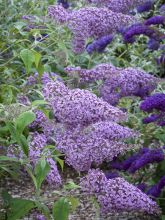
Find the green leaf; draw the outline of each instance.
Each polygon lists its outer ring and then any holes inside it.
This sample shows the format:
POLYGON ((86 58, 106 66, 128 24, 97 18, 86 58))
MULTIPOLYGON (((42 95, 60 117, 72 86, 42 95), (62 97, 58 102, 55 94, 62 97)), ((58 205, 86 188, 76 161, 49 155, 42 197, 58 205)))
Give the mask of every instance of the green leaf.
POLYGON ((12 196, 5 190, 2 191, 2 196, 3 202, 5 207, 8 207, 12 198, 12 196))
POLYGON ((33 51, 34 56, 34 60, 36 68, 38 68, 41 58, 41 54, 35 51, 33 51))
POLYGON ((17 220, 23 217, 32 209, 36 207, 36 205, 33 201, 29 200, 22 199, 16 198, 12 198, 10 202, 10 209, 7 214, 7 220, 17 220))
POLYGON ((60 159, 61 158, 56 157, 56 160, 60 165, 63 172, 64 166, 64 160, 60 159))
POLYGON ((5 156, 0 156, 0 161, 6 161, 19 162, 19 160, 18 159, 5 156))
POLYGON ((18 141, 17 141, 21 147, 25 155, 28 156, 28 153, 29 149, 27 140, 25 136, 21 134, 18 138, 18 141))
POLYGON ((40 63, 42 62, 40 62, 37 68, 37 73, 38 71, 40 78, 44 72, 44 66, 40 63))
POLYGON ((69 190, 73 189, 77 189, 81 187, 80 186, 76 184, 72 181, 68 182, 65 186, 64 184, 64 189, 69 190))
POLYGON ((70 202, 72 207, 72 211, 75 211, 79 204, 79 199, 74 197, 68 197, 68 199, 70 202))
POLYGON ((50 169, 50 167, 48 163, 45 159, 40 159, 36 165, 35 168, 35 172, 37 184, 37 188, 40 189, 42 183, 45 179, 50 169))
POLYGON ((160 219, 165 220, 165 215, 162 215, 162 218, 160 219))
POLYGON ((36 106, 49 104, 44 100, 36 100, 32 102, 32 106, 36 106))
POLYGON ((54 220, 68 220, 69 215, 69 211, 70 207, 68 200, 65 198, 60 198, 59 200, 54 203, 53 208, 53 214, 54 220))
POLYGON ((42 211, 42 212, 45 216, 47 219, 48 220, 52 219, 51 218, 50 215, 50 211, 48 207, 44 204, 40 203, 42 202, 35 201, 37 208, 42 211))
POLYGON ((22 133, 24 131, 25 127, 32 123, 35 119, 36 117, 34 113, 30 111, 26 111, 28 112, 24 112, 21 114, 19 116, 15 121, 16 129, 18 133, 22 133))
POLYGON ((30 72, 32 65, 35 61, 35 59, 34 55, 32 51, 28 49, 23 49, 20 53, 21 58, 23 61, 25 65, 26 71, 28 74, 30 72))

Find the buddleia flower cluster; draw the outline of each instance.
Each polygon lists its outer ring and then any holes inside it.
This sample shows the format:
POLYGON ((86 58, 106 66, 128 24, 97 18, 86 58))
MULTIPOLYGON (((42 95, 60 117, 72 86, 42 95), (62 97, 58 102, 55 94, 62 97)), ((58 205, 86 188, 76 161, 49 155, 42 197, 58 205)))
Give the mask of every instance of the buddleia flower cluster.
POLYGON ((148 113, 152 113, 152 114, 143 119, 143 123, 146 124, 153 122, 160 126, 165 126, 165 94, 163 93, 156 93, 151 96, 147 97, 140 105, 140 109, 148 113))
POLYGON ((85 49, 86 40, 90 38, 95 39, 95 40, 104 36, 108 35, 113 34, 119 29, 123 26, 125 27, 130 25, 136 21, 134 17, 120 13, 113 12, 110 10, 106 8, 102 8, 90 7, 83 8, 69 12, 65 10, 62 6, 58 6, 54 5, 56 6, 50 6, 48 9, 48 15, 61 24, 66 24, 73 34, 73 49, 75 53, 82 53, 85 49))
POLYGON ((147 148, 143 148, 137 153, 131 156, 125 160, 121 162, 115 161, 114 160, 111 164, 111 168, 114 168, 118 170, 124 170, 130 172, 130 173, 134 173, 138 170, 145 167, 145 166, 149 164, 158 163, 164 160, 165 156, 163 150, 160 148, 151 149, 147 148))
POLYGON ((64 83, 57 81, 53 81, 44 85, 43 93, 47 101, 51 104, 54 115, 59 124, 62 124, 62 129, 56 135, 56 146, 59 151, 65 154, 66 162, 77 170, 80 171, 88 170, 93 165, 99 165, 106 160, 111 160, 120 153, 123 154, 134 146, 124 143, 125 140, 136 137, 138 135, 130 129, 124 127, 116 123, 127 119, 127 117, 125 113, 117 108, 112 106, 87 90, 75 89, 70 89, 64 85, 64 83))
POLYGON ((100 95, 104 100, 113 105, 116 105, 120 99, 120 98, 128 96, 138 96, 142 98, 146 97, 147 96, 154 90, 156 86, 158 81, 155 77, 150 74, 149 74, 144 71, 137 68, 133 68, 129 67, 124 69, 115 67, 111 64, 100 64, 98 65, 92 69, 88 70, 89 69, 82 69, 79 67, 69 67, 65 68, 65 70, 69 75, 77 74, 79 77, 80 82, 93 82, 97 80, 103 80, 103 84, 100 88, 100 95))
POLYGON ((150 11, 153 7, 154 3, 154 1, 152 0, 148 0, 150 1, 147 1, 140 5, 136 8, 138 13, 142 13, 150 11))
POLYGON ((161 177, 161 178, 158 183, 154 185, 148 189, 147 194, 153 197, 159 197, 161 193, 165 186, 165 176, 161 177))
POLYGON ((130 12, 129 11, 146 2, 146 0, 102 0, 104 1, 100 0, 86 0, 90 3, 94 3, 98 5, 99 6, 105 6, 109 8, 111 10, 118 13, 122 13, 126 14, 130 12))
POLYGON ((83 192, 84 192, 88 195, 90 195, 95 196, 99 204, 101 209, 101 213, 105 215, 109 212, 114 213, 119 213, 126 210, 130 212, 132 211, 136 211, 148 214, 160 215, 160 211, 156 203, 156 202, 153 201, 145 194, 139 189, 131 184, 130 184, 122 178, 118 177, 110 179, 107 179, 103 172, 98 169, 94 170, 95 169, 91 169, 90 171, 89 169, 88 175, 81 179, 81 185, 83 192))

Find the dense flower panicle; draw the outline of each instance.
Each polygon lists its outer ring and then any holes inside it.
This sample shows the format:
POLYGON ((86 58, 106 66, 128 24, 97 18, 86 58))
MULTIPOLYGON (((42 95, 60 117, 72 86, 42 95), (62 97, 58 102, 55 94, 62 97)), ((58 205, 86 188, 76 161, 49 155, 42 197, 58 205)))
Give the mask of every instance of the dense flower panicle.
POLYGON ((67 163, 75 168, 76 170, 81 171, 89 170, 92 164, 100 165, 102 162, 106 160, 110 161, 119 154, 124 154, 128 150, 134 146, 124 143, 124 140, 127 140, 128 138, 132 138, 138 135, 131 130, 115 123, 111 122, 98 122, 82 129, 77 127, 75 130, 67 131, 62 136, 58 138, 57 145, 57 149, 65 154, 67 163))
POLYGON ((118 68, 109 63, 110 64, 103 63, 101 64, 100 64, 91 69, 82 69, 79 67, 69 67, 65 68, 65 71, 69 74, 74 76, 74 74, 77 74, 79 76, 80 82, 93 82, 97 80, 104 80, 111 77, 113 75, 118 73, 121 68, 118 68))
POLYGON ((61 24, 62 24, 66 22, 70 19, 70 15, 66 9, 60 4, 61 5, 56 6, 58 5, 50 6, 48 8, 48 15, 54 19, 55 19, 55 21, 60 23, 61 24))
POLYGON ((17 97, 17 101, 22 104, 25 105, 30 105, 31 103, 28 97, 24 95, 18 95, 17 97))
POLYGON ((152 75, 147 73, 142 70, 130 67, 119 71, 118 70, 119 74, 113 75, 109 79, 105 80, 105 81, 100 89, 100 94, 103 99, 109 103, 113 105, 117 104, 120 98, 128 96, 138 96, 142 98, 143 98, 151 93, 155 88, 157 83, 157 79, 153 76, 152 75))
POLYGON ((86 125, 97 122, 98 121, 105 121, 105 120, 118 122, 126 119, 127 118, 126 113, 125 113, 117 108, 110 105, 106 102, 99 98, 94 94, 86 90, 75 89, 71 90, 64 85, 63 83, 57 81, 55 82, 47 83, 45 87, 43 92, 46 99, 51 103, 54 113, 55 116, 58 120, 60 122, 72 126, 70 127, 76 126, 80 124, 82 125, 86 125))
POLYGON ((145 0, 102 0, 104 1, 100 0, 88 0, 88 2, 97 4, 101 6, 106 6, 111 10, 118 13, 123 13, 127 14, 131 9, 133 9, 139 5, 144 3, 147 1, 145 0))
POLYGON ((150 74, 148 74, 144 71, 136 68, 126 68, 124 69, 116 67, 111 64, 106 64, 102 63, 104 64, 100 64, 93 68, 88 70, 89 69, 82 69, 79 67, 69 67, 65 68, 65 70, 69 75, 73 76, 75 75, 79 77, 79 81, 83 83, 86 82, 93 82, 97 80, 104 80, 104 82, 100 89, 100 94, 103 99, 113 105, 117 104, 120 98, 127 96, 138 96, 142 98, 143 98, 151 93, 155 88, 157 84, 157 78, 156 78, 150 74))
POLYGON ((29 126, 29 128, 33 129, 42 128, 44 123, 45 123, 49 120, 48 119, 43 112, 39 110, 35 110, 34 112, 36 116, 36 118, 29 126))
POLYGON ((138 23, 136 24, 135 24, 126 29, 125 30, 123 34, 124 41, 128 43, 132 43, 135 42, 135 37, 139 35, 145 35, 150 38, 157 40, 159 40, 159 37, 155 30, 143 24, 139 23, 138 23))
POLYGON ((136 187, 130 184, 122 178, 119 177, 111 179, 108 180, 105 176, 103 172, 98 169, 96 170, 91 170, 89 171, 87 176, 81 179, 81 183, 80 184, 82 188, 83 191, 88 195, 94 195, 97 199, 99 203, 101 208, 101 213, 106 214, 110 212, 121 212, 126 210, 129 211, 138 211, 150 214, 160 214, 160 211, 156 203, 157 202, 152 201, 149 197, 136 187))
POLYGON ((149 112, 153 111, 154 109, 157 110, 164 112, 165 112, 165 94, 161 93, 158 93, 154 94, 152 96, 148 97, 141 103, 140 108, 140 109, 144 111, 149 112))
POLYGON ((163 149, 154 149, 144 154, 139 158, 132 163, 128 171, 132 173, 134 173, 139 169, 147 165, 148 164, 156 162, 157 163, 163 160, 164 160, 164 154, 162 150, 163 149))
POLYGON ((94 52, 98 52, 100 53, 104 51, 107 46, 107 45, 111 43, 113 39, 113 35, 106 35, 108 36, 104 36, 98 39, 87 45, 86 50, 89 54, 92 54, 94 52))
POLYGON ((153 7, 154 2, 152 1, 148 1, 144 2, 141 6, 140 4, 137 8, 137 12, 140 13, 146 12, 150 11, 153 7))
POLYGON ((165 186, 165 176, 163 176, 156 185, 152 186, 147 192, 148 195, 155 197, 159 197, 162 191, 165 186))
POLYGON ((50 6, 48 10, 48 12, 49 16, 50 16, 56 20, 62 22, 60 23, 66 22, 68 27, 73 33, 73 49, 75 53, 80 53, 84 51, 85 47, 86 39, 91 38, 97 39, 98 38, 108 35, 113 34, 122 26, 128 26, 135 22, 135 18, 134 17, 118 13, 113 12, 106 8, 95 8, 97 7, 82 8, 78 10, 73 11, 70 13, 65 10, 60 8, 60 6, 50 6))
POLYGON ((61 177, 58 170, 56 162, 51 158, 47 158, 47 161, 50 167, 50 170, 46 178, 47 182, 54 187, 59 187, 57 186, 61 185, 61 177))
POLYGON ((144 24, 149 26, 150 25, 163 24, 161 25, 165 24, 165 16, 157 15, 158 16, 154 16, 148 19, 144 22, 144 24))

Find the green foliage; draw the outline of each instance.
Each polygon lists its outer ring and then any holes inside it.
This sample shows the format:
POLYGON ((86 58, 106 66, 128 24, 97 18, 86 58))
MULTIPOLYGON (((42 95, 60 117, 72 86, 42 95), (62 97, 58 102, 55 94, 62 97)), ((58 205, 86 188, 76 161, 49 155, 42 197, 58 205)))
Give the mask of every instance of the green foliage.
POLYGON ((55 220, 66 220, 68 219, 70 206, 68 200, 65 198, 60 198, 59 200, 54 203, 53 208, 53 216, 55 220))
POLYGON ((5 206, 7 210, 7 220, 17 220, 23 217, 32 209, 36 207, 36 205, 34 201, 30 200, 16 198, 12 198, 6 191, 3 191, 2 194, 3 201, 5 206))

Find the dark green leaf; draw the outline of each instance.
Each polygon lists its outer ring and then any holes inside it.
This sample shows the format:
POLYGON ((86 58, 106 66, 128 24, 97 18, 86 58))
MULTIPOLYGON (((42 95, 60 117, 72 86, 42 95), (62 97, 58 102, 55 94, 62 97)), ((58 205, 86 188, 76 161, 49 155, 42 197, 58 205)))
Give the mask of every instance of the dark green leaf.
POLYGON ((50 169, 50 167, 48 163, 45 159, 40 159, 42 160, 39 160, 35 167, 35 174, 37 183, 37 187, 38 189, 40 188, 42 183, 46 177, 50 169))
POLYGON ((18 133, 22 133, 24 131, 25 127, 32 123, 35 119, 36 117, 34 113, 30 111, 26 111, 28 112, 24 112, 21 114, 19 116, 15 121, 16 129, 18 133))
POLYGON ((31 69, 32 65, 35 60, 35 59, 34 55, 32 51, 27 49, 23 49, 20 53, 21 58, 23 61, 24 62, 27 73, 29 73, 31 69))
POLYGON ((56 202, 54 203, 53 208, 53 214, 54 220, 66 220, 68 219, 70 206, 68 200, 65 198, 61 198, 56 202))
POLYGON ((29 200, 22 199, 16 198, 12 198, 10 202, 10 210, 7 215, 7 220, 17 220, 23 217, 32 209, 36 207, 36 205, 33 201, 29 200))

